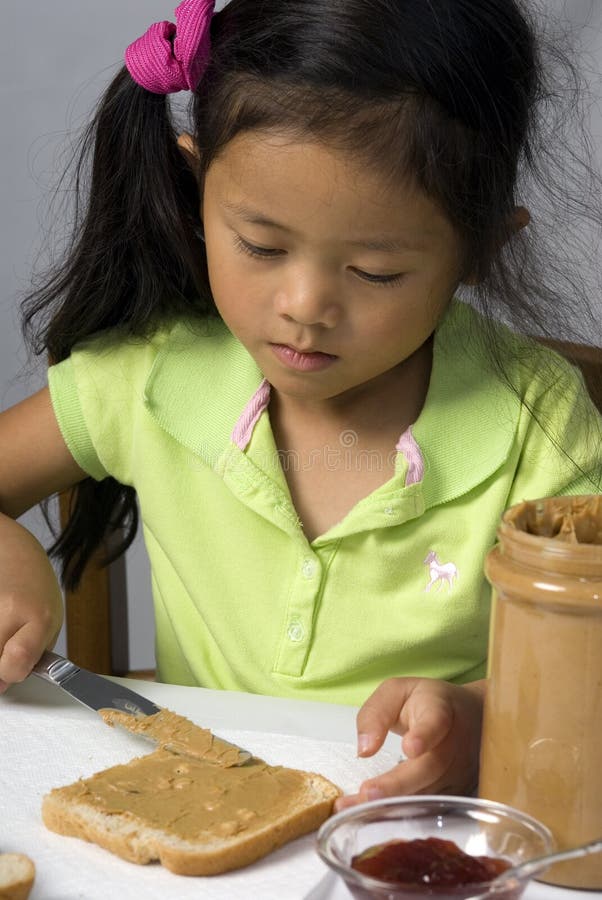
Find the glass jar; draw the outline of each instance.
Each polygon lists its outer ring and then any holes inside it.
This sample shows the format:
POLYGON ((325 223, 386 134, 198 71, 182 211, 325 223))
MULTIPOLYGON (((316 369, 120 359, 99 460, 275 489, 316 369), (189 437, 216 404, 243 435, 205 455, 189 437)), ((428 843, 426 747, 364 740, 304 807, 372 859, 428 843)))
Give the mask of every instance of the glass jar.
MULTIPOLYGON (((498 531, 499 543, 487 556, 485 572, 494 589, 489 655, 489 681, 484 713, 479 796, 514 806, 546 824, 561 850, 602 836, 602 496, 551 498, 519 504, 506 511, 498 531)), ((553 866, 540 880, 568 887, 602 889, 602 854, 553 866)))

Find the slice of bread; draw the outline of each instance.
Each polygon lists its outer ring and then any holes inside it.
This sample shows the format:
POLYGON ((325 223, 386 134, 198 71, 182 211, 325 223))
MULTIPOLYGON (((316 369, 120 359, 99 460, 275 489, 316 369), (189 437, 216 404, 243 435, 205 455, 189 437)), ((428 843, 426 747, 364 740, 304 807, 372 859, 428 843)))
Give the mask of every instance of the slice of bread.
POLYGON ((42 812, 44 823, 53 831, 93 842, 123 858, 139 864, 145 864, 157 860, 174 873, 185 875, 214 875, 247 865, 295 838, 316 829, 331 814, 334 801, 341 793, 336 786, 320 775, 278 766, 270 766, 254 757, 246 766, 224 769, 202 760, 179 757, 165 750, 159 750, 54 791, 44 797, 42 812))
POLYGON ((33 862, 28 856, 18 853, 0 853, 0 900, 26 900, 31 890, 35 876, 35 868, 33 862))

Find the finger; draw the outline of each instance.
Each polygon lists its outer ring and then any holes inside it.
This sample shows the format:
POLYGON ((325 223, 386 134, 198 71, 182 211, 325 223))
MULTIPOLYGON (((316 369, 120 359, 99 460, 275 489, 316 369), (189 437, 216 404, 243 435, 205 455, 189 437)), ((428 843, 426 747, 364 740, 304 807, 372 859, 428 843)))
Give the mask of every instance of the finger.
POLYGON ((409 722, 407 731, 403 738, 402 747, 405 754, 409 759, 413 759, 427 752, 435 749, 448 735, 452 729, 454 718, 453 710, 450 703, 446 699, 437 697, 429 697, 428 704, 421 703, 418 697, 414 697, 414 702, 408 713, 409 722))
POLYGON ((32 623, 27 623, 12 635, 6 642, 0 656, 0 681, 10 684, 22 681, 28 676, 44 649, 45 638, 40 627, 32 623))
POLYGON ((382 745, 389 731, 393 731, 400 734, 405 730, 401 720, 402 711, 416 684, 416 679, 408 678, 393 678, 382 682, 369 698, 365 702, 357 714, 358 756, 369 756, 374 754, 382 745))
POLYGON ((398 795, 416 794, 428 792, 439 792, 446 783, 447 764, 442 759, 433 754, 424 754, 417 759, 404 761, 387 772, 374 778, 367 780, 360 785, 359 797, 362 802, 398 795))
POLYGON ((347 795, 340 797, 335 801, 334 808, 334 812, 339 812, 345 809, 349 808, 362 802, 359 793, 352 795, 347 795))

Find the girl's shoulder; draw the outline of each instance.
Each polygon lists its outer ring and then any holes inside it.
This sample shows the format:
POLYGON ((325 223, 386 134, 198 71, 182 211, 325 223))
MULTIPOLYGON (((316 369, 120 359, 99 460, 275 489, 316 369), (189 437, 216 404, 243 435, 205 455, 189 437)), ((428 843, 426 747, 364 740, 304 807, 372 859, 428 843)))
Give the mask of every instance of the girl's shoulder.
POLYGON ((95 410, 98 406, 131 409, 141 401, 152 402, 159 396, 169 408, 174 397, 184 393, 191 393, 208 372, 214 372, 217 379, 220 358, 228 357, 229 345, 236 342, 220 318, 187 317, 163 321, 145 334, 133 334, 124 326, 103 330, 79 342, 68 357, 49 369, 48 381, 55 406, 80 406, 85 403, 95 410))
POLYGON ((219 317, 191 317, 164 320, 143 334, 131 333, 126 326, 119 326, 96 333, 78 343, 73 349, 69 358, 70 364, 78 368, 95 369, 118 369, 131 375, 138 371, 141 376, 147 375, 161 356, 178 356, 183 359, 182 354, 191 353, 202 353, 203 344, 209 339, 235 340, 219 317))
POLYGON ((235 340, 219 319, 186 318, 165 322, 145 335, 131 334, 123 327, 97 333, 78 343, 69 356, 49 369, 48 382, 52 404, 60 429, 73 456, 84 471, 100 480, 110 474, 123 484, 133 484, 132 449, 135 434, 146 440, 153 430, 148 424, 153 420, 176 438, 196 421, 202 392, 211 394, 211 387, 224 381, 225 361, 218 365, 223 350, 230 349, 230 358, 238 353, 235 340))
POLYGON ((529 404, 535 404, 546 397, 585 392, 583 378, 579 368, 545 342, 534 336, 516 332, 499 320, 487 318, 469 304, 455 299, 442 326, 440 344, 443 353, 450 353, 463 356, 474 366, 483 373, 484 382, 496 381, 501 391, 506 388, 529 404))

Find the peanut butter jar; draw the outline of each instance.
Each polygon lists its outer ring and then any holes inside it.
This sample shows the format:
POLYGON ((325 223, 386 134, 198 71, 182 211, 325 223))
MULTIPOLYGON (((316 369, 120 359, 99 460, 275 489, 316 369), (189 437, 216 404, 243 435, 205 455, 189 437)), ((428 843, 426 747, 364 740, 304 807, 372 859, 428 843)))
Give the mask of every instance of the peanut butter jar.
MULTIPOLYGON (((519 504, 506 511, 498 531, 499 543, 487 556, 485 572, 494 589, 489 655, 489 680, 484 714, 479 791, 481 797, 506 803, 531 814, 550 828, 561 850, 602 836, 602 496, 591 496, 550 498, 519 504)), ((540 879, 549 883, 574 888, 602 889, 602 854, 553 866, 540 879)))

